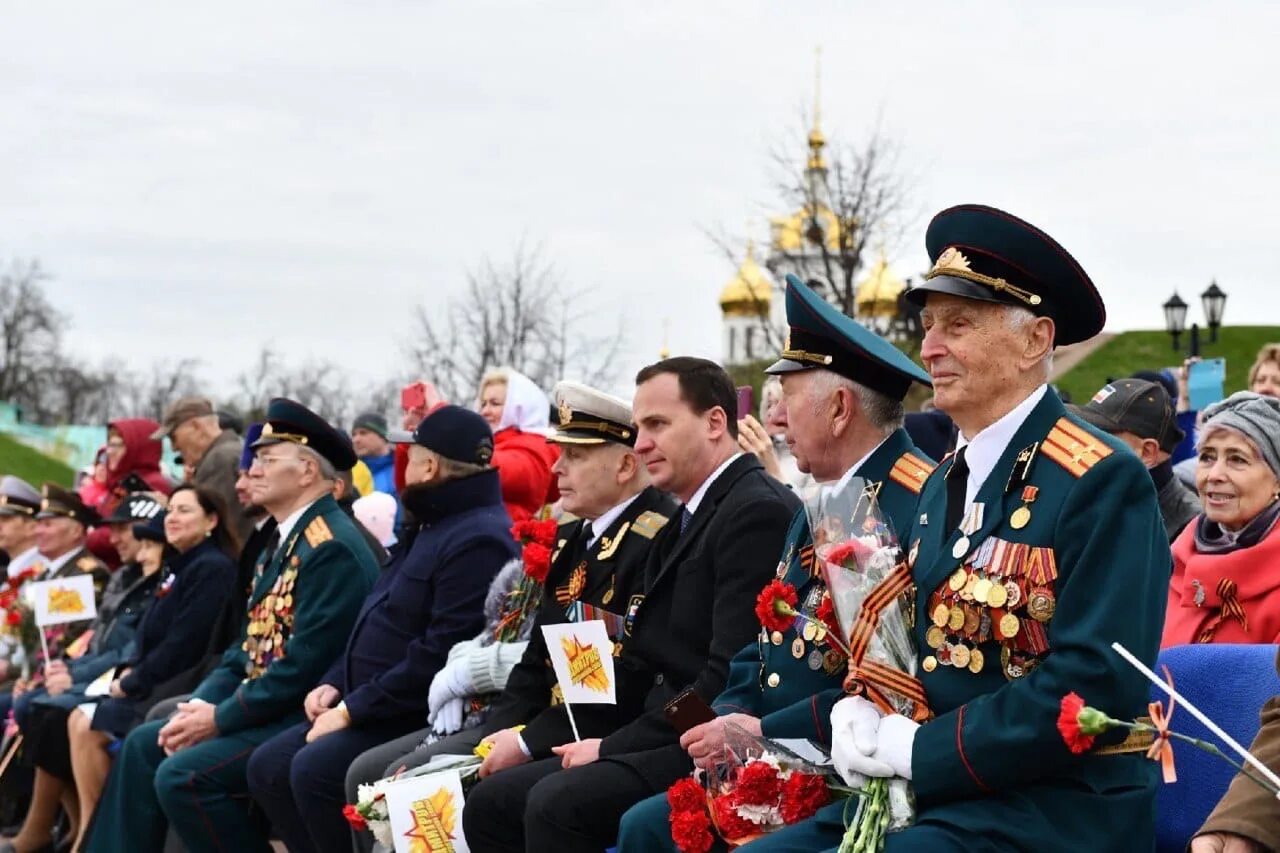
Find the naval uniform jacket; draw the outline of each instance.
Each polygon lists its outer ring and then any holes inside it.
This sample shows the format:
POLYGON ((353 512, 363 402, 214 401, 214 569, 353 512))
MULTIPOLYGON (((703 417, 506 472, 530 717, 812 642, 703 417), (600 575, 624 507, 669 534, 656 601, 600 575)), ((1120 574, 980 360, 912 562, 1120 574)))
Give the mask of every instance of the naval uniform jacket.
POLYGON ((535 760, 552 756, 551 748, 574 740, 541 629, 543 625, 604 617, 615 643, 616 704, 576 705, 572 711, 582 738, 603 737, 642 712, 644 699, 652 682, 652 673, 616 653, 627 645, 626 611, 630 603, 644 594, 646 561, 658 534, 678 509, 674 499, 651 485, 638 494, 589 548, 583 531, 584 521, 578 520, 559 526, 557 546, 528 644, 519 663, 511 671, 505 689, 492 704, 484 728, 485 735, 524 723, 521 737, 535 760))
POLYGON ((307 508, 261 572, 249 601, 247 617, 237 642, 226 651, 221 662, 198 687, 192 697, 216 705, 215 720, 220 735, 224 735, 301 715, 304 696, 318 684, 328 665, 340 655, 361 605, 376 580, 378 568, 356 528, 331 496, 325 495, 307 508))
MULTIPOLYGON (((806 738, 830 746, 830 709, 843 695, 842 684, 847 671, 847 657, 836 647, 816 640, 799 618, 788 631, 771 633, 761 628, 757 638, 742 649, 731 662, 728 686, 712 705, 719 714, 744 713, 760 718, 765 738, 806 738)), ((912 442, 905 430, 899 429, 888 436, 859 467, 854 475, 866 481, 868 488, 875 491, 880 511, 891 523, 896 535, 911 527, 921 490, 934 465, 912 442)), ((812 555, 812 536, 806 510, 802 508, 793 520, 777 571, 780 577, 797 590, 798 608, 812 618, 827 588, 812 555)))
MULTIPOLYGON (((1116 719, 1132 719, 1147 712, 1149 682, 1109 647, 1117 640, 1147 665, 1155 665, 1172 562, 1153 484, 1141 461, 1118 441, 1068 414, 1056 394, 1049 390, 1031 411, 974 497, 983 507, 982 522, 967 535, 946 528, 946 478, 955 457, 942 462, 925 485, 907 545, 917 591, 915 633, 921 662, 920 674, 934 718, 917 730, 912 755, 913 783, 919 810, 917 824, 935 825, 1000 849, 1128 851, 1152 846, 1156 767, 1141 751, 1107 754, 1099 749, 1117 747, 1124 733, 1108 732, 1084 755, 1071 754, 1056 727, 1062 697, 1071 691, 1116 719)), ((900 842, 909 850, 915 830, 907 829, 900 842)))
POLYGON ((643 713, 601 740, 600 758, 625 763, 640 774, 654 790, 662 790, 692 768, 664 712, 665 705, 688 686, 709 705, 725 687, 731 658, 752 638, 759 626, 753 613, 756 596, 772 576, 792 517, 801 503, 789 489, 766 473, 755 456, 743 455, 733 461, 710 486, 683 534, 676 518, 658 536, 646 565, 646 593, 627 604, 631 634, 622 654, 630 666, 643 667, 653 674, 653 684, 644 700, 643 713))

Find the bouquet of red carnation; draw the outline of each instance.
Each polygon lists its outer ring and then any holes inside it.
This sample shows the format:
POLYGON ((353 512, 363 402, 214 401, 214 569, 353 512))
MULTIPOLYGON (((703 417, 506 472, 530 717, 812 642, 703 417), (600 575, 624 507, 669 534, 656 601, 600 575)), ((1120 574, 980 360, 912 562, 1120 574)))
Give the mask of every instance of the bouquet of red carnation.
POLYGON ((522 560, 524 564, 524 574, 515 586, 507 595, 495 634, 495 642, 510 642, 516 640, 522 626, 537 610, 546 577, 549 571, 557 535, 558 525, 554 519, 542 519, 532 519, 516 522, 511 529, 512 535, 522 547, 522 560))
POLYGON ((28 664, 34 659, 34 650, 39 648, 39 639, 31 606, 21 593, 21 587, 27 582, 34 579, 39 573, 35 568, 29 568, 0 583, 0 609, 4 615, 3 625, 0 629, 0 653, 12 660, 17 652, 31 656, 18 658, 28 664))
POLYGON ((682 853, 707 853, 718 835, 732 848, 747 843, 782 827, 807 819, 832 800, 833 791, 847 793, 843 788, 830 785, 823 771, 764 739, 753 736, 738 726, 727 724, 724 757, 707 772, 700 771, 675 783, 667 792, 673 841, 682 853))

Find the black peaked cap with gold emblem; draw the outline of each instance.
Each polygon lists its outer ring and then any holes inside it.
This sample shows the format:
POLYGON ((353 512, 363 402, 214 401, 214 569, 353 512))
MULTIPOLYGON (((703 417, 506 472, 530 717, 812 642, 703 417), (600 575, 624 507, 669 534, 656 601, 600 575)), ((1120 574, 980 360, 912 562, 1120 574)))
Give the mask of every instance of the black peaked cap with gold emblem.
POLYGON ((988 206, 969 204, 943 210, 932 219, 926 233, 926 247, 933 265, 922 284, 907 291, 907 297, 922 307, 929 293, 944 293, 981 301, 1015 305, 1053 319, 1056 331, 1054 345, 1061 346, 1089 339, 1103 330, 1106 317, 1103 300, 1085 270, 1058 242, 1038 228, 1006 212, 988 206))
POLYGON ((42 498, 41 493, 21 478, 11 475, 5 475, 0 481, 0 516, 20 516, 33 517, 40 508, 42 498))
POLYGON ((778 361, 766 369, 767 374, 780 374, 820 368, 829 370, 899 401, 904 398, 913 382, 931 386, 929 375, 894 345, 838 310, 796 276, 789 273, 786 278, 786 312, 789 329, 787 341, 778 361))
POLYGON ((552 392, 558 414, 558 423, 549 441, 564 444, 598 445, 610 442, 635 447, 636 434, 631 405, 622 399, 577 382, 565 380, 557 384, 552 392))
POLYGON ((350 439, 344 432, 335 428, 325 420, 298 402, 285 398, 274 398, 269 402, 260 437, 250 445, 257 448, 284 442, 305 446, 320 454, 341 472, 353 468, 358 460, 350 439))
POLYGON ((56 518, 63 517, 72 519, 87 527, 100 523, 101 519, 96 511, 86 506, 76 492, 59 486, 53 483, 45 483, 42 488, 40 508, 36 515, 36 519, 56 518))

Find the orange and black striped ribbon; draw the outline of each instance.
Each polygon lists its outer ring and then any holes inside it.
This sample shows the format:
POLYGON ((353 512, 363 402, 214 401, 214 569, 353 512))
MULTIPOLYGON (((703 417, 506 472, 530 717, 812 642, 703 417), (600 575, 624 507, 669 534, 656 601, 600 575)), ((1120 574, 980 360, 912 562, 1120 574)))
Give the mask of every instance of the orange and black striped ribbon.
POLYGON ((905 563, 900 563, 871 592, 864 600, 850 636, 849 676, 846 680, 846 687, 866 692, 867 698, 887 713, 896 713, 895 709, 883 692, 888 691, 899 694, 913 703, 913 717, 919 721, 930 717, 923 687, 919 680, 899 670, 875 662, 863 660, 870 642, 879 624, 880 614, 911 586, 911 572, 905 563))

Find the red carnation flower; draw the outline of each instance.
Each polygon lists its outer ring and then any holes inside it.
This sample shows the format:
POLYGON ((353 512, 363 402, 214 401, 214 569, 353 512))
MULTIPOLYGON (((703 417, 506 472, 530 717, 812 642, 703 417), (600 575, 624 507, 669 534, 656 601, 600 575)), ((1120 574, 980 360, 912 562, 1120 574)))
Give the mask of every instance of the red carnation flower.
POLYGON ((780 812, 784 822, 789 825, 805 820, 814 814, 821 808, 830 802, 830 791, 821 775, 793 772, 783 785, 780 806, 780 812))
POLYGON ((524 546, 523 552, 524 570, 529 577, 541 584, 545 581, 551 565, 551 550, 546 546, 537 542, 530 542, 524 546))
MULTIPOLYGON (((743 840, 760 832, 760 827, 737 814, 736 809, 738 805, 743 804, 736 792, 721 796, 714 799, 713 804, 715 823, 716 828, 724 839, 734 842, 743 840)), ((773 801, 768 804, 773 806, 773 801)))
POLYGON ((528 523, 531 525, 529 536, 533 541, 549 547, 555 543, 558 529, 558 524, 553 518, 540 521, 532 521, 528 523))
POLYGON ((368 825, 365 818, 359 811, 356 805, 346 804, 343 808, 343 816, 354 830, 361 831, 366 830, 368 825))
POLYGON ((6 624, 13 627, 19 626, 22 621, 22 613, 15 608, 6 612, 6 624))
POLYGON ((795 588, 791 585, 776 579, 766 586, 758 596, 755 612, 762 626, 768 631, 785 631, 791 627, 796 617, 795 606, 798 600, 795 588))
MULTIPOLYGON (((1087 707, 1082 697, 1071 691, 1061 701, 1060 712, 1056 726, 1072 753, 1081 754, 1092 748, 1098 730, 1082 726, 1082 717, 1087 717, 1092 710, 1087 707)), ((1085 722, 1092 722, 1092 718, 1088 718, 1085 722)))
POLYGON ((782 788, 782 783, 777 771, 774 767, 764 761, 755 761, 746 765, 738 775, 735 792, 738 802, 745 805, 768 806, 775 805, 782 788))
POLYGON ((673 812, 670 817, 672 839, 681 853, 707 853, 715 842, 710 830, 710 819, 705 810, 687 811, 673 812))
POLYGON ((672 813, 695 810, 704 810, 706 801, 704 790, 692 777, 685 777, 673 784, 667 791, 667 800, 672 813))
POLYGON ((840 636, 840 629, 829 591, 823 597, 816 611, 815 616, 826 628, 829 635, 836 636, 840 636))

